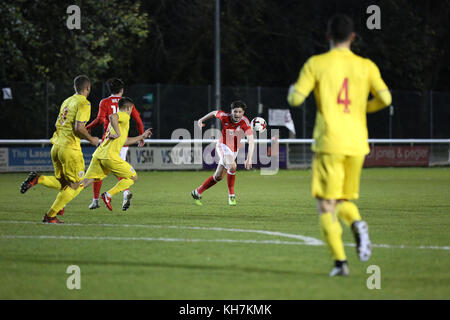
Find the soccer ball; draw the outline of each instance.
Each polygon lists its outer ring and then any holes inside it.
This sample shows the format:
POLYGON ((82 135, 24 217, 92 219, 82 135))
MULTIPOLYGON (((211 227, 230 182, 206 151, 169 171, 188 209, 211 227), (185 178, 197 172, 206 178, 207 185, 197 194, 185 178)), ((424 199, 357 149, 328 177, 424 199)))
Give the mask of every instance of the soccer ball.
POLYGON ((254 131, 261 133, 265 131, 267 127, 267 123, 266 123, 265 119, 264 119, 260 117, 255 117, 251 122, 251 126, 254 131))

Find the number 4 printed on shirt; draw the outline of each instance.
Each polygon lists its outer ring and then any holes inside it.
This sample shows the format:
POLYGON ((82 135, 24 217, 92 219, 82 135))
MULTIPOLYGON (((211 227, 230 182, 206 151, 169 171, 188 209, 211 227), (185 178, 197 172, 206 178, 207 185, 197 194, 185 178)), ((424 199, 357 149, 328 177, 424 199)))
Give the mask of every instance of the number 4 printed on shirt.
POLYGON ((342 86, 338 94, 337 103, 340 104, 344 104, 344 113, 350 113, 350 111, 348 107, 351 103, 351 102, 348 98, 348 78, 345 78, 343 82, 342 86), (345 94, 345 99, 341 99, 341 96, 344 90, 345 94))

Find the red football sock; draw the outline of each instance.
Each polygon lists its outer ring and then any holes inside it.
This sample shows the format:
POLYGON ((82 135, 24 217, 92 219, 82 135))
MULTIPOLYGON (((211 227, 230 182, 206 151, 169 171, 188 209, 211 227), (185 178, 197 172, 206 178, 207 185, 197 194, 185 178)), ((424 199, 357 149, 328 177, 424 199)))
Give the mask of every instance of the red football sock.
POLYGON ((235 177, 236 171, 227 171, 227 183, 228 187, 229 195, 234 195, 234 191, 235 177))
POLYGON ((98 180, 100 181, 94 181, 93 184, 93 193, 94 199, 99 199, 99 196, 102 184, 102 180, 98 180))
POLYGON ((197 192, 200 194, 204 193, 203 192, 217 183, 217 181, 215 181, 213 176, 210 176, 209 178, 205 180, 203 184, 198 188, 197 187, 197 192))

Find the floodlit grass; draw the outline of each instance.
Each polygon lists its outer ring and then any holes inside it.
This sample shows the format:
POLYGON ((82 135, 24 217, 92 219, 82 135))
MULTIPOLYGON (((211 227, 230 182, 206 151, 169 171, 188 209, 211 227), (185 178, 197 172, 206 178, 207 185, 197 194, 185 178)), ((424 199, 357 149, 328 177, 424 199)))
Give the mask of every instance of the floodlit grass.
MULTIPOLYGON (((203 193, 203 207, 195 207, 189 192, 202 183, 212 172, 140 172, 138 182, 132 187, 133 199, 131 208, 126 212, 121 211, 121 194, 113 198, 114 212, 109 212, 104 206, 92 212, 88 208, 92 194, 91 188, 84 191, 67 206, 62 225, 45 225, 39 222, 55 199, 56 191, 40 186, 34 187, 22 196, 18 189, 26 174, 1 174, 0 233, 0 299, 450 299, 450 215, 450 168, 365 169, 362 174, 360 198, 357 202, 362 216, 368 223, 373 244, 389 247, 375 247, 372 258, 367 262, 358 262, 350 229, 344 226, 344 240, 351 273, 349 278, 328 278, 333 262, 324 245, 311 245, 295 235, 322 240, 320 233, 315 201, 310 194, 310 170, 281 171, 275 176, 261 176, 258 171, 239 171, 236 180, 237 207, 228 207, 226 180, 203 193), (68 265, 78 265, 81 271, 81 290, 69 290, 66 286, 68 265), (378 265, 381 271, 381 289, 369 290, 366 285, 369 265, 378 265)), ((102 190, 106 190, 116 182, 115 177, 107 177, 102 190)))

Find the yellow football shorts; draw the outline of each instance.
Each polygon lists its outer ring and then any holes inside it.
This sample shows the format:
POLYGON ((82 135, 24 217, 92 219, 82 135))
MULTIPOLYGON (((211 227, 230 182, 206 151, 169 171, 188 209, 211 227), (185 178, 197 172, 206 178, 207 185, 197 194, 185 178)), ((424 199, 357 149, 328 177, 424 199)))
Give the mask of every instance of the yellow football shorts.
POLYGON ((319 153, 315 153, 312 168, 312 195, 317 198, 328 199, 346 199, 350 200, 359 198, 359 188, 361 171, 364 162, 365 156, 350 156, 331 154, 319 153))
POLYGON ((127 162, 119 158, 117 159, 100 159, 93 157, 86 173, 86 179, 102 180, 108 176, 111 172, 118 177, 123 178, 131 178, 136 175, 135 169, 127 162))
POLYGON ((75 183, 80 182, 84 177, 85 171, 85 164, 83 156, 81 150, 77 150, 63 147, 58 145, 53 145, 51 152, 51 156, 54 168, 56 178, 59 179, 63 178, 67 181, 75 183))

